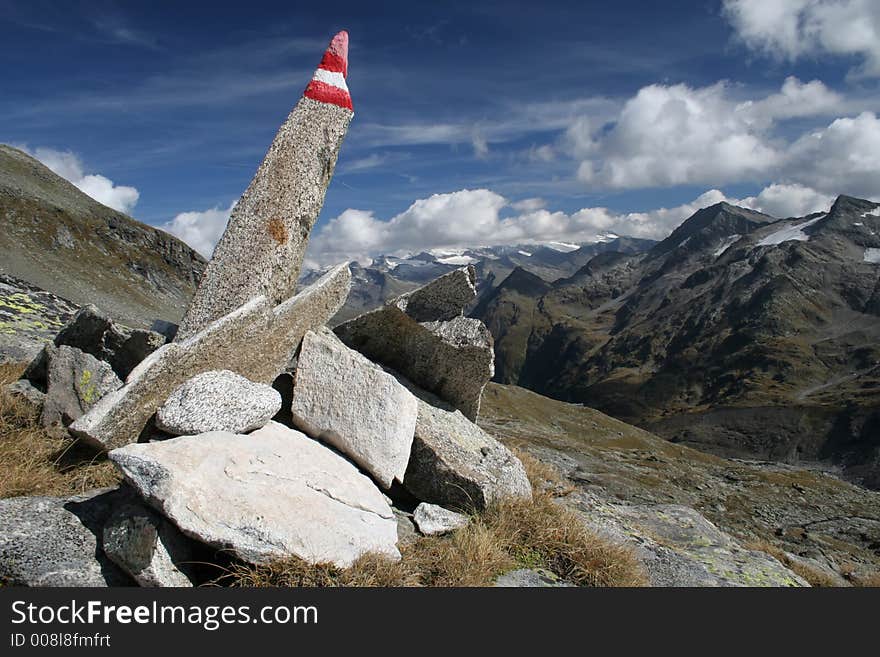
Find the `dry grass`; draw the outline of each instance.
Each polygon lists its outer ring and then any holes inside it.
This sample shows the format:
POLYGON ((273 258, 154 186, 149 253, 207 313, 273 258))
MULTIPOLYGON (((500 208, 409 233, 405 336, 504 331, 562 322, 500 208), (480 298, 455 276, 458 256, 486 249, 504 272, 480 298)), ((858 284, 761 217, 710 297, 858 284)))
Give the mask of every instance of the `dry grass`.
POLYGON ((513 453, 519 458, 523 465, 529 480, 537 491, 544 491, 555 497, 567 495, 575 490, 575 486, 561 475, 559 471, 553 466, 541 461, 523 449, 512 448, 513 453))
POLYGON ((412 586, 457 587, 490 586, 498 576, 512 569, 526 567, 547 569, 563 579, 581 586, 646 586, 647 579, 641 565, 628 547, 613 543, 590 532, 573 512, 554 501, 554 487, 547 482, 562 483, 558 473, 528 456, 524 461, 533 484, 533 500, 511 499, 495 504, 483 513, 474 515, 467 526, 443 537, 421 537, 401 547, 402 559, 396 562, 379 555, 365 555, 346 570, 327 564, 312 565, 295 558, 259 566, 234 565, 221 581, 236 586, 252 587, 295 586, 412 586))
POLYGON ((116 471, 104 456, 99 455, 70 438, 54 438, 45 432, 28 404, 5 391, 5 385, 15 380, 20 376, 23 366, 4 364, 0 366, 0 498, 28 495, 66 495, 83 492, 89 489, 113 485, 119 481, 116 471))
POLYGON ((856 586, 861 587, 880 588, 880 572, 874 572, 874 573, 859 575, 852 577, 852 583, 856 586))
POLYGON ((833 588, 840 586, 839 581, 820 569, 812 567, 802 562, 793 560, 779 547, 765 540, 748 542, 744 546, 748 549, 761 551, 775 558, 787 568, 804 579, 813 587, 833 588))

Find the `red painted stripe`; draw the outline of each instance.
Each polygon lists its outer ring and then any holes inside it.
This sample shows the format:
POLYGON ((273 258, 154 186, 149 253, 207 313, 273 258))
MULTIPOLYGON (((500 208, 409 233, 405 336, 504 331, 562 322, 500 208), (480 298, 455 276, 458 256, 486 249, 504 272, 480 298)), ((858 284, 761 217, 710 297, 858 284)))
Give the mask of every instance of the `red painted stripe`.
POLYGON ((336 105, 353 111, 352 101, 349 92, 317 80, 311 80, 302 96, 318 101, 336 105))
POLYGON ((329 71, 341 73, 343 76, 347 76, 347 58, 333 52, 328 49, 325 53, 318 67, 329 71))

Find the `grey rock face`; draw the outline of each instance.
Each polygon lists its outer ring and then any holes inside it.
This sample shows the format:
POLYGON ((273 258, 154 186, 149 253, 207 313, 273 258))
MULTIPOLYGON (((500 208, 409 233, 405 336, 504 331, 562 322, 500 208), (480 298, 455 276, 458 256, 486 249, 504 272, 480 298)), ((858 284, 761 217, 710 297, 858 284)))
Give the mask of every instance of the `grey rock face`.
POLYGON ((186 339, 255 296, 265 295, 273 305, 293 294, 310 232, 322 207, 326 191, 333 174, 339 150, 353 115, 353 110, 303 97, 283 123, 250 185, 234 208, 225 232, 217 246, 200 285, 182 322, 176 340, 186 339))
POLYGON ((335 452, 295 430, 273 422, 247 436, 222 432, 175 438, 156 443, 133 444, 115 450, 109 454, 128 482, 152 505, 189 536, 216 548, 232 550, 245 561, 260 563, 294 555, 310 562, 330 562, 345 568, 364 552, 375 552, 397 558, 397 523, 388 502, 373 482, 335 452))
POLYGON ((270 383, 283 371, 306 331, 320 327, 338 310, 347 296, 350 280, 349 268, 343 264, 331 270, 315 283, 274 308, 264 296, 256 298, 186 340, 167 344, 153 353, 131 372, 124 387, 104 398, 88 413, 71 425, 70 430, 76 435, 103 448, 110 449, 135 441, 150 418, 176 388, 194 376, 206 371, 225 369, 238 373, 255 382, 270 383))
MULTIPOLYGON (((4 262, 4 272, 0 272, 0 323, 4 327, 0 334, 0 363, 9 362, 13 363, 30 362, 35 358, 46 343, 52 341, 59 329, 67 323, 77 310, 76 305, 60 297, 23 280, 10 275, 5 271, 8 264, 4 256, 0 255, 0 262, 4 262)), ((3 157, 2 148, 0 148, 0 161, 3 157)), ((15 247, 22 250, 21 243, 15 247)), ((4 223, 4 228, 8 228, 8 223, 4 223)), ((0 244, 0 253, 4 250, 0 244)), ((0 207, 0 217, 3 211, 0 207)))
POLYGON ((418 400, 391 375, 346 346, 330 331, 326 329, 317 333, 309 332, 304 337, 298 361, 293 391, 292 414, 294 424, 308 434, 333 446, 350 457, 372 475, 385 489, 389 488, 395 479, 402 482, 409 460, 418 411, 418 400))
POLYGON ((391 302, 417 322, 447 321, 460 316, 463 309, 476 298, 476 272, 473 266, 468 266, 439 277, 428 284, 398 297, 391 302))
POLYGON ((454 512, 437 505, 425 503, 420 503, 413 513, 413 520, 420 533, 426 536, 444 534, 464 526, 469 522, 468 516, 454 512))
POLYGON ((114 322, 108 316, 93 305, 87 305, 80 309, 67 326, 61 329, 55 339, 55 346, 67 345, 78 349, 110 364, 119 378, 124 380, 135 366, 150 354, 165 343, 165 337, 159 333, 143 329, 133 329, 114 322))
POLYGON ((652 586, 780 586, 791 587, 810 586, 807 582, 766 553, 746 549, 728 534, 719 529, 694 509, 678 505, 614 505, 586 492, 578 492, 563 498, 563 502, 579 514, 589 528, 604 536, 632 546, 644 567, 652 586))
POLYGON ((399 372, 415 384, 437 395, 457 408, 469 418, 477 419, 483 389, 493 374, 493 341, 488 329, 478 320, 461 317, 463 305, 475 297, 473 268, 464 268, 450 273, 425 286, 394 300, 382 308, 364 314, 337 327, 335 331, 346 344, 374 360, 399 372))
POLYGON ((66 498, 44 497, 19 497, 0 500, 0 583, 15 586, 91 586, 96 587, 129 585, 132 580, 108 559, 101 548, 102 527, 114 508, 130 497, 124 491, 104 489, 66 498))
POLYGON ((495 500, 507 497, 531 497, 531 486, 521 462, 503 445, 467 419, 458 411, 443 410, 420 399, 418 417, 410 460, 404 479, 404 486, 419 499, 431 503, 463 510, 483 510, 495 500))
POLYGON ((156 414, 156 427, 173 435, 192 435, 214 431, 227 431, 233 433, 247 433, 265 425, 281 409, 281 394, 269 385, 254 383, 244 377, 227 370, 217 370, 198 374, 177 388, 156 414))
POLYGON ((553 587, 573 587, 574 585, 559 579, 554 573, 545 570, 527 569, 519 569, 505 573, 497 578, 494 584, 495 587, 518 588, 553 587))
POLYGON ((192 560, 192 552, 189 541, 166 520, 140 503, 132 502, 118 507, 103 528, 103 547, 107 557, 135 579, 143 587, 190 587, 192 583, 186 572, 189 568, 188 562, 192 560))
POLYGON ((45 393, 38 389, 26 379, 20 379, 7 385, 6 390, 9 394, 26 402, 35 413, 40 413, 45 399, 45 393))
POLYGON ((52 347, 48 345, 45 349, 48 358, 46 395, 44 401, 40 421, 45 428, 53 430, 68 425, 90 409, 103 397, 121 387, 122 383, 113 371, 109 364, 70 346, 52 347))

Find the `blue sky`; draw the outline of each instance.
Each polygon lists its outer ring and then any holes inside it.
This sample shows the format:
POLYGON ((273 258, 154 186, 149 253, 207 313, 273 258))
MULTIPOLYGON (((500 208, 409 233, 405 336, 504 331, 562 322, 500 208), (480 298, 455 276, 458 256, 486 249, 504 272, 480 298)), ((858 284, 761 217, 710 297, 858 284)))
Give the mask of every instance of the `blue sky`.
POLYGON ((231 205, 244 190, 279 125, 299 97, 332 34, 345 27, 351 38, 349 80, 356 112, 314 236, 322 260, 367 253, 500 240, 583 239, 604 231, 660 237, 700 204, 725 198, 779 214, 817 209, 839 193, 880 195, 880 177, 870 160, 880 140, 877 79, 880 74, 880 4, 870 0, 685 0, 592 2, 394 3, 215 3, 0 1, 1 57, 5 74, 0 106, 0 141, 27 148, 78 185, 146 222, 170 228, 208 251, 231 205))

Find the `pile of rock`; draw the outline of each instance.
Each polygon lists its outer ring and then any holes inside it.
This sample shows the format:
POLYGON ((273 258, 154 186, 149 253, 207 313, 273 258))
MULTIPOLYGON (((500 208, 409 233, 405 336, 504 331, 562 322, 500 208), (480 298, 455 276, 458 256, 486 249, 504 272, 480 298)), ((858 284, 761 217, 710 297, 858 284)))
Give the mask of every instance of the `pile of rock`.
POLYGON ((532 495, 520 460, 475 424, 483 388, 492 376, 492 339, 483 323, 463 317, 463 308, 476 297, 474 269, 459 269, 330 331, 325 326, 349 296, 350 274, 347 264, 338 265, 300 293, 293 294, 309 232, 319 211, 352 110, 343 76, 347 70, 347 34, 335 36, 320 67, 336 73, 332 94, 314 81, 280 130, 247 192, 239 202, 175 340, 167 343, 161 335, 121 328, 91 307, 83 309, 33 363, 15 389, 42 406, 43 422, 103 449, 126 479, 118 491, 99 491, 77 499, 18 498, 0 502, 0 578, 15 583, 59 584, 116 583, 126 575, 143 586, 179 586, 198 580, 191 566, 195 554, 224 554, 254 564, 292 556, 345 567, 367 552, 399 559, 397 499, 417 500, 414 522, 424 534, 443 533, 468 522, 465 515, 503 497, 532 495), (40 560, 27 559, 29 537, 44 531, 21 531, 17 524, 32 505, 40 504, 43 525, 64 527, 40 560), (282 376, 293 382, 282 401, 282 376))

